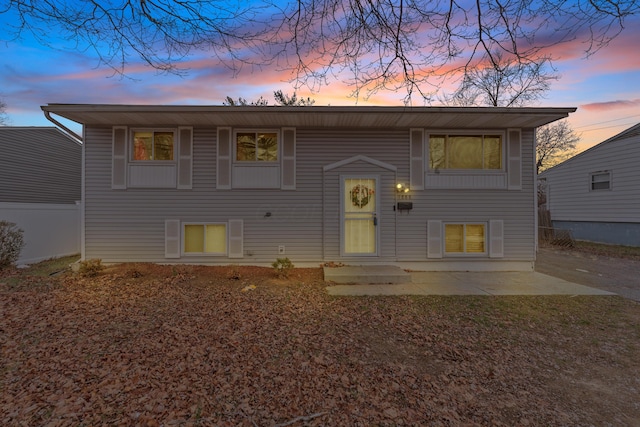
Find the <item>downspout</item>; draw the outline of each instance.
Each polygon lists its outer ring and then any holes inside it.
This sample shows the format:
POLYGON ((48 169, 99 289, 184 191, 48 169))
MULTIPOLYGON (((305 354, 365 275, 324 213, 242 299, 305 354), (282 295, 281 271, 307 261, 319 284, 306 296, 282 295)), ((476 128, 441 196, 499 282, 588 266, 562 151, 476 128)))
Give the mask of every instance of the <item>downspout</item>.
POLYGON ((43 110, 45 117, 51 122, 60 128, 66 134, 81 144, 82 148, 81 173, 81 194, 79 218, 79 232, 81 261, 85 261, 85 151, 84 136, 85 128, 83 124, 82 129, 82 136, 78 135, 70 129, 52 117, 49 111, 43 110))
POLYGON ((539 183, 538 181, 537 164, 536 166, 537 158, 537 128, 532 128, 533 134, 533 163, 534 203, 533 202, 534 208, 534 252, 533 256, 534 262, 534 270, 535 268, 535 263, 537 259, 537 255, 539 250, 539 232, 540 234, 539 226, 540 228, 539 220, 538 187, 539 183))
POLYGON ((52 117, 49 111, 44 110, 43 112, 46 118, 51 122, 60 128, 69 136, 82 143, 84 142, 82 137, 78 136, 77 134, 61 123, 52 117))

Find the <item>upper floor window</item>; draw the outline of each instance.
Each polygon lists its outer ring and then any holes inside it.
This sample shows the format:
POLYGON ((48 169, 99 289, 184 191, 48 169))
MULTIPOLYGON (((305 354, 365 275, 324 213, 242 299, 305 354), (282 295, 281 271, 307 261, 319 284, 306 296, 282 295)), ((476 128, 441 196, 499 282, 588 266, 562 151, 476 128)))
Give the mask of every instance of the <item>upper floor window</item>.
POLYGON ((429 169, 434 170, 503 170, 503 136, 499 134, 432 134, 429 138, 429 169))
POLYGON ((278 162, 279 142, 278 133, 273 131, 261 132, 238 131, 235 136, 235 147, 236 153, 235 160, 241 162, 278 162))
POLYGON ((159 131, 133 130, 132 160, 137 161, 173 161, 175 148, 175 131, 159 131))
POLYGON ((594 191, 599 190, 611 190, 611 173, 608 171, 604 171, 600 172, 590 173, 590 190, 594 191))

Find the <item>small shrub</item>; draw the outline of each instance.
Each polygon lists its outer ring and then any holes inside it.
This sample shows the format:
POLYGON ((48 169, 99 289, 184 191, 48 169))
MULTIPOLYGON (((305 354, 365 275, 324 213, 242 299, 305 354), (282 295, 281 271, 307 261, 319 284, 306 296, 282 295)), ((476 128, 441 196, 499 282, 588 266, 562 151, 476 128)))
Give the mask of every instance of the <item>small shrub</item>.
POLYGON ((15 223, 2 220, 0 223, 0 269, 9 267, 15 264, 19 257, 21 251, 24 246, 23 230, 17 227, 15 223))
POLYGON ((271 264, 279 277, 288 277, 290 270, 294 268, 293 263, 287 258, 279 258, 271 264))
POLYGON ((82 277, 94 277, 98 276, 100 272, 104 269, 104 265, 101 263, 101 259, 92 259, 88 260, 82 261, 81 260, 80 265, 78 272, 82 277))
POLYGON ((126 271, 126 273, 127 277, 132 278, 140 278, 144 275, 142 271, 135 267, 133 267, 126 271))
POLYGON ((240 268, 234 267, 229 271, 228 278, 230 280, 240 280, 241 278, 240 268))

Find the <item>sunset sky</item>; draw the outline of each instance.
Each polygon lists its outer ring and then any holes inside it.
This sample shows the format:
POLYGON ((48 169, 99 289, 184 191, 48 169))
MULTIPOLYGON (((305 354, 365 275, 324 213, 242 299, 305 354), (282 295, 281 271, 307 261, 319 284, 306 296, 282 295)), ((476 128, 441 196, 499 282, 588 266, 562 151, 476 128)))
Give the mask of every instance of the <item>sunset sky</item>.
MULTIPOLYGON (((273 91, 279 89, 291 95, 294 90, 288 76, 273 70, 244 70, 235 76, 227 67, 207 57, 195 58, 188 65, 190 72, 184 77, 159 73, 140 64, 129 63, 126 78, 115 74, 89 53, 53 50, 28 39, 0 42, 0 97, 7 105, 9 124, 15 126, 51 126, 39 108, 47 103, 188 104, 220 105, 227 95, 252 100, 263 96, 273 104, 273 91)), ((532 106, 551 107, 577 107, 578 111, 569 117, 570 124, 581 137, 580 150, 588 148, 640 122, 640 54, 638 48, 640 37, 640 18, 636 17, 635 21, 627 21, 625 31, 608 45, 589 58, 584 60, 584 45, 576 42, 563 44, 554 54, 558 59, 554 63, 561 78, 553 84, 547 98, 532 106)), ((404 93, 381 92, 367 100, 350 98, 351 88, 338 81, 332 81, 315 94, 300 88, 298 95, 309 96, 316 100, 316 105, 402 105, 404 93)), ((0 28, 5 28, 9 17, 0 14, 0 28)), ((7 34, 0 34, 0 40, 8 39, 7 34)))

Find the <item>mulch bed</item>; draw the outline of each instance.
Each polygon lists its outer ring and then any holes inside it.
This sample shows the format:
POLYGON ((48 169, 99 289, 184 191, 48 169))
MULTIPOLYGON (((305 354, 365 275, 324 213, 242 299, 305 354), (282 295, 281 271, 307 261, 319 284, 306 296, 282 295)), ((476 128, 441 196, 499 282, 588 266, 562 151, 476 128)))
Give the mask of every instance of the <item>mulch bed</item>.
POLYGON ((527 426, 632 425, 640 420, 639 306, 616 297, 329 297, 319 269, 295 269, 287 280, 275 277, 271 269, 254 267, 200 267, 127 264, 108 268, 95 278, 83 278, 70 274, 8 281, 12 273, 0 278, 0 425, 11 426, 141 425, 146 426, 303 426, 431 425, 436 426, 527 426))

